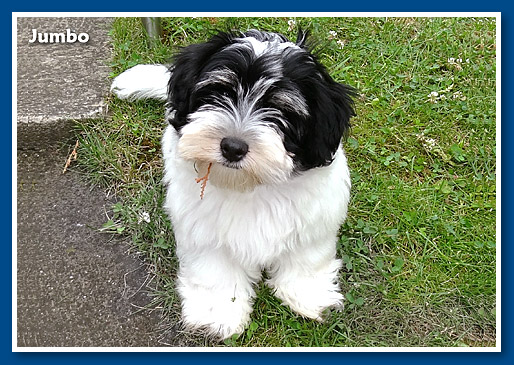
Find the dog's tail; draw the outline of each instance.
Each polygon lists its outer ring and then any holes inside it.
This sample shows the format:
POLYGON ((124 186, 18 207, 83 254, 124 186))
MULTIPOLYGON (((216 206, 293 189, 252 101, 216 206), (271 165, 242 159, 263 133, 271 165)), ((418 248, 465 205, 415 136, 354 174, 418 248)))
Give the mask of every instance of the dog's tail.
POLYGON ((167 98, 168 83, 171 75, 169 68, 164 65, 137 65, 125 71, 114 79, 110 90, 119 98, 131 101, 143 99, 153 99, 165 101, 167 98))

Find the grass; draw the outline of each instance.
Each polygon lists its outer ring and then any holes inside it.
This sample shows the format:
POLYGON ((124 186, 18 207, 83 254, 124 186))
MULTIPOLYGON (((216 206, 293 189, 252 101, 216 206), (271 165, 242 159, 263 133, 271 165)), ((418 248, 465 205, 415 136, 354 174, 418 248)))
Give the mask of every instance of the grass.
MULTIPOLYGON (((294 39, 298 26, 311 30, 313 38, 318 39, 317 53, 335 79, 358 88, 357 113, 350 136, 344 145, 347 152, 353 183, 348 219, 341 229, 338 252, 344 263, 340 276, 346 303, 343 313, 333 313, 325 325, 302 319, 280 303, 263 284, 259 288, 250 326, 242 335, 218 344, 202 337, 183 334, 192 345, 229 346, 496 346, 496 149, 495 145, 496 123, 495 107, 496 93, 496 24, 494 19, 476 18, 295 18, 295 24, 288 23, 289 18, 185 18, 163 19, 165 36, 161 45, 152 47, 147 41, 138 18, 120 18, 115 21, 111 32, 113 44, 112 77, 135 64, 165 62, 180 46, 205 40, 217 30, 256 28, 281 32, 294 39)), ((140 252, 155 276, 153 306, 162 307, 171 323, 179 318, 181 308, 173 288, 177 265, 171 226, 162 209, 160 139, 163 129, 163 105, 155 102, 128 103, 108 97, 109 117, 101 121, 84 121, 77 127, 80 138, 79 163, 93 182, 115 193, 119 200, 103 229, 108 232, 131 236, 134 251, 140 252)))

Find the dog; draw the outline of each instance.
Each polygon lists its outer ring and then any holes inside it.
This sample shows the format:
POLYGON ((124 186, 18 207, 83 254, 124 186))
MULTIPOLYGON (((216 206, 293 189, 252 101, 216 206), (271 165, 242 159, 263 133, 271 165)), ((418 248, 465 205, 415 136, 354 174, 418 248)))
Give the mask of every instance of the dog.
POLYGON ((322 321, 328 308, 341 309, 343 300, 337 280, 342 261, 336 257, 338 231, 346 217, 352 183, 341 141, 348 132, 354 112, 355 91, 352 87, 335 82, 310 49, 307 32, 300 31, 295 43, 278 33, 251 30, 244 32, 221 32, 204 43, 190 45, 180 50, 169 67, 164 65, 137 65, 114 78, 111 89, 119 98, 131 100, 149 98, 166 101, 165 119, 167 124, 162 140, 164 179, 167 191, 164 207, 172 222, 179 262, 177 289, 182 303, 182 321, 187 329, 200 330, 223 339, 243 332, 250 319, 256 285, 266 271, 266 283, 278 298, 300 316, 322 321))

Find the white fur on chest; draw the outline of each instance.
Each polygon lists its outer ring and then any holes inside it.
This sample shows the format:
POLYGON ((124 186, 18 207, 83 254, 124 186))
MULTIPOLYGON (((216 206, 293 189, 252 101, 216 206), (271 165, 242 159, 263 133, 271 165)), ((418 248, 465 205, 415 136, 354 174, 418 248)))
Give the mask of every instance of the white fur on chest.
POLYGON ((193 163, 182 159, 178 156, 176 149, 178 138, 176 131, 169 125, 163 137, 163 149, 165 168, 164 182, 168 187, 165 208, 170 216, 177 239, 177 252, 179 256, 182 250, 201 250, 205 246, 227 249, 242 263, 257 264, 263 267, 269 265, 284 252, 304 245, 315 246, 319 242, 335 239, 339 227, 346 215, 350 191, 350 179, 344 152, 340 148, 332 164, 326 167, 309 170, 283 183, 274 185, 260 185, 250 192, 240 192, 217 187, 211 181, 207 182, 203 199, 200 198, 201 186, 194 181, 198 174, 193 163))

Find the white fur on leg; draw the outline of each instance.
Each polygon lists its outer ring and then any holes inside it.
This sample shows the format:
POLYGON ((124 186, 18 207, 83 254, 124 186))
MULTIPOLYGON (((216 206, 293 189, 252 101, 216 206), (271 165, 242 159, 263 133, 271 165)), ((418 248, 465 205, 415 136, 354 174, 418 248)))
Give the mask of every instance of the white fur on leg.
POLYGON ((193 253, 185 251, 179 252, 180 268, 177 283, 177 288, 182 300, 182 318, 186 329, 203 329, 209 334, 223 339, 242 332, 250 320, 250 316, 254 294, 253 282, 257 280, 261 270, 251 271, 243 268, 237 263, 233 261, 225 250, 207 248, 193 253))
POLYGON ((121 99, 133 100, 146 99, 155 99, 165 101, 167 97, 168 82, 170 78, 170 72, 167 66, 161 65, 137 65, 122 73, 114 79, 111 88, 111 92, 121 99))
POLYGON ((314 250, 307 249, 291 253, 284 254, 271 268, 271 277, 268 281, 268 285, 275 289, 275 295, 279 298, 294 311, 302 316, 323 322, 322 312, 328 308, 342 309, 343 305, 343 296, 339 293, 338 272, 341 266, 341 260, 335 258, 334 238, 326 241, 325 245, 314 250))

